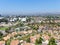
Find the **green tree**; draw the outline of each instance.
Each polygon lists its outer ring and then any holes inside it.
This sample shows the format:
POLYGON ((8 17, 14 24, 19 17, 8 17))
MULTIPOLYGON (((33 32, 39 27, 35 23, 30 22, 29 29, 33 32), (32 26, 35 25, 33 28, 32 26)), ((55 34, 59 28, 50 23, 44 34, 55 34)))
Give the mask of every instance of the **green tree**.
POLYGON ((5 18, 1 19, 0 18, 0 22, 4 22, 8 23, 8 20, 5 18))
POLYGON ((27 38, 26 42, 30 42, 30 38, 27 38))
POLYGON ((22 23, 21 21, 19 26, 24 26, 23 21, 22 23))
POLYGON ((0 31, 0 40, 2 40, 3 36, 3 35, 0 31))
POLYGON ((51 23, 55 24, 55 21, 53 16, 47 16, 46 19, 47 17, 47 21, 49 21, 49 24, 53 24, 51 23))
POLYGON ((35 45, 42 45, 43 38, 42 40, 41 36, 39 39, 36 39, 35 45))
POLYGON ((8 45, 10 45, 11 40, 9 40, 11 39, 7 40, 5 44, 8 45))
POLYGON ((48 45, 57 45, 54 38, 52 37, 49 41, 48 45))
POLYGON ((42 20, 40 24, 43 25, 44 23, 42 20))
POLYGON ((33 25, 30 27, 34 30, 36 30, 40 27, 33 25))
POLYGON ((29 22, 31 21, 31 18, 29 17, 27 17, 26 21, 29 22))

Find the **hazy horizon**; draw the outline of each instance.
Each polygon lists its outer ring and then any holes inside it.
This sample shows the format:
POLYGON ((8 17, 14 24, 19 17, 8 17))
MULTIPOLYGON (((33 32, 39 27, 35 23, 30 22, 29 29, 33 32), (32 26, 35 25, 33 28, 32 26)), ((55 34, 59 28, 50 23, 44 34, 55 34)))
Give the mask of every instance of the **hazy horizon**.
POLYGON ((28 14, 41 13, 60 13, 60 0, 0 0, 0 14, 28 14))

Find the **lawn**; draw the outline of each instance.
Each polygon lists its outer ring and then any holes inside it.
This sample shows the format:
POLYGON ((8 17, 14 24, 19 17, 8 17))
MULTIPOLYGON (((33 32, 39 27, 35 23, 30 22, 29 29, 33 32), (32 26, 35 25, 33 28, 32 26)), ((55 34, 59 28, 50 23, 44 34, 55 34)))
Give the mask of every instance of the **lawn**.
POLYGON ((10 28, 7 27, 0 27, 0 30, 6 30, 10 28))

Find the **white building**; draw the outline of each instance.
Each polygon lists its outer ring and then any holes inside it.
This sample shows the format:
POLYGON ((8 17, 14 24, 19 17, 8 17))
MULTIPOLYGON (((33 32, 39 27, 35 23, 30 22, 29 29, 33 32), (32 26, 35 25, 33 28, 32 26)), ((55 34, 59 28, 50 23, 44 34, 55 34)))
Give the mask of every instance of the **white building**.
POLYGON ((16 21, 18 19, 16 18, 12 18, 10 19, 11 23, 12 21, 16 21))
POLYGON ((21 20, 23 22, 27 21, 26 20, 26 18, 19 18, 19 20, 21 20))

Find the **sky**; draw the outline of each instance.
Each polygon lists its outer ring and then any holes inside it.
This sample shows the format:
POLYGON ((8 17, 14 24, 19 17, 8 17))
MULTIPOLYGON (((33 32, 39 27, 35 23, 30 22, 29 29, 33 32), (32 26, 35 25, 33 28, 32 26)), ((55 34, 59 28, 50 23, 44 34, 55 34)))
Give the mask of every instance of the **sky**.
POLYGON ((0 0, 0 14, 20 14, 24 13, 22 14, 29 13, 39 13, 52 12, 60 12, 60 0, 0 0))

